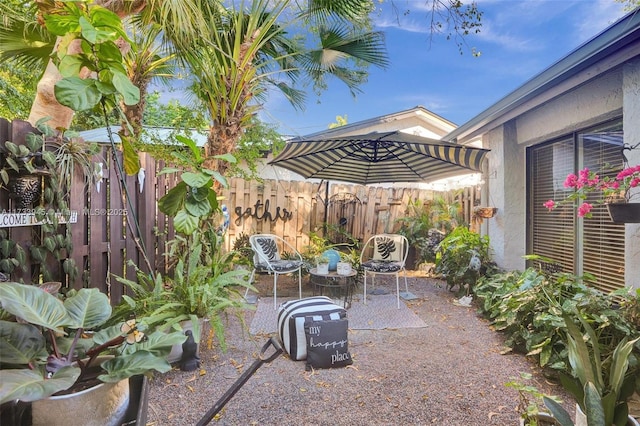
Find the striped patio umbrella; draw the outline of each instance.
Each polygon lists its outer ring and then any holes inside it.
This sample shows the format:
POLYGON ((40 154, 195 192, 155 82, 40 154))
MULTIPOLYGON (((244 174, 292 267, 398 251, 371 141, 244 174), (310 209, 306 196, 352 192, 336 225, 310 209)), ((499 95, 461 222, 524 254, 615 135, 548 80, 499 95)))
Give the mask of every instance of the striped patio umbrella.
POLYGON ((374 132, 367 134, 311 139, 296 138, 288 141, 283 151, 269 163, 292 171, 308 178, 343 181, 365 185, 384 182, 427 182, 473 172, 482 172, 482 163, 489 150, 436 140, 397 131, 391 132, 374 132))

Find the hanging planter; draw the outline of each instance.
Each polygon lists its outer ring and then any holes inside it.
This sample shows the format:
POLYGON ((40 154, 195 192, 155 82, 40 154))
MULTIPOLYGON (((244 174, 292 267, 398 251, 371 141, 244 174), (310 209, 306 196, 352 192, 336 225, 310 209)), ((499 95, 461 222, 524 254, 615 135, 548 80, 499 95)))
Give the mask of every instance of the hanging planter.
POLYGON ((628 203, 622 202, 620 203, 607 203, 606 206, 613 223, 640 223, 640 203, 628 203))
POLYGON ((480 218, 490 218, 494 217, 498 209, 495 207, 478 207, 474 208, 474 216, 480 218))
POLYGON ((29 173, 11 174, 7 185, 7 189, 9 193, 9 197, 14 200, 14 209, 19 210, 30 210, 39 202, 42 191, 42 177, 49 174, 44 171, 37 171, 33 173, 29 173))

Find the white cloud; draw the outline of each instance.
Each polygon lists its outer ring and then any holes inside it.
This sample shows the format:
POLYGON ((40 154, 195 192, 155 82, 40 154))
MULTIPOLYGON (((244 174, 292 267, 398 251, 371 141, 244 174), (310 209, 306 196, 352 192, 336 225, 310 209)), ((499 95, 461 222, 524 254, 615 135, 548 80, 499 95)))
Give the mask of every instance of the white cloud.
POLYGON ((581 6, 571 20, 574 29, 573 33, 576 40, 576 45, 586 41, 598 34, 603 30, 625 15, 623 5, 612 0, 595 0, 597 1, 581 2, 581 6))

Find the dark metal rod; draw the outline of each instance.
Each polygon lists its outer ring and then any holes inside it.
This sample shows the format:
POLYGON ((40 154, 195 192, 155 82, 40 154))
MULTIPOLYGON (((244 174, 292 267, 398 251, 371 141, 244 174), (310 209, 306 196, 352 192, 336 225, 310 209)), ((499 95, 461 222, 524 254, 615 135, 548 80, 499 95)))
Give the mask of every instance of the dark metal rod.
POLYGON ((237 380, 216 403, 200 420, 197 424, 197 426, 203 426, 209 424, 210 422, 215 416, 237 392, 257 370, 263 363, 269 363, 278 357, 283 351, 283 350, 276 338, 271 337, 261 349, 260 356, 237 380), (265 356, 266 350, 273 345, 274 353, 268 356, 265 356))

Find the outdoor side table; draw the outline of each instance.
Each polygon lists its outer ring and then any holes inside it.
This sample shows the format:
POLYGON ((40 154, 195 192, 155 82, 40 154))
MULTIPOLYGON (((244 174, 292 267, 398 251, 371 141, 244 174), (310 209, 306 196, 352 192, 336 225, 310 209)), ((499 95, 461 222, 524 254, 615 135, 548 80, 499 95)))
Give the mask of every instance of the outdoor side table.
POLYGON ((357 273, 354 269, 348 275, 340 275, 335 271, 331 271, 327 274, 318 274, 317 268, 310 269, 310 282, 312 286, 314 296, 319 295, 325 295, 334 299, 343 300, 343 305, 346 310, 351 306, 353 291, 356 284, 356 277, 357 273))

